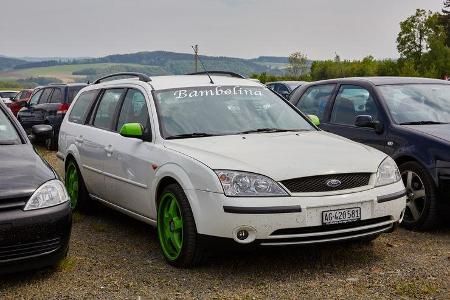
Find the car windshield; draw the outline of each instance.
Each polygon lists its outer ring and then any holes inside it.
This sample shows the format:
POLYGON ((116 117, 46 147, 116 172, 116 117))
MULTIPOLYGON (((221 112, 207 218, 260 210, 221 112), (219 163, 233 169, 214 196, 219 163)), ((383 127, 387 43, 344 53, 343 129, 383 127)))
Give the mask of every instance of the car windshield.
POLYGON ((242 134, 256 132, 266 132, 316 130, 302 116, 272 92, 264 87, 220 86, 213 87, 200 87, 165 90, 155 92, 155 96, 161 128, 161 133, 164 138, 189 137, 197 137, 213 135, 219 135, 242 134))
POLYGON ((0 97, 3 98, 10 98, 14 97, 17 93, 18 92, 0 92, 0 97))
POLYGON ((423 125, 428 124, 435 124, 450 123, 450 85, 442 84, 405 84, 403 85, 385 85, 379 87, 392 116, 397 123, 406 125, 411 124, 423 125))
POLYGON ((6 115, 2 109, 0 107, 0 145, 11 145, 20 144, 21 140, 15 128, 8 117, 6 115))

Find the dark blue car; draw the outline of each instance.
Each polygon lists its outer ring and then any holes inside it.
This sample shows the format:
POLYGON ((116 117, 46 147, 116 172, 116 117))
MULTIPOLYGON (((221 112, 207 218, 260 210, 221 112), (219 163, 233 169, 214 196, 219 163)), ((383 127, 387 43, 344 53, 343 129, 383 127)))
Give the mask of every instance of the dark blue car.
POLYGON ((379 149, 394 158, 400 169, 407 191, 408 200, 403 225, 411 229, 429 229, 435 227, 443 217, 448 214, 450 203, 450 81, 416 78, 384 77, 372 77, 370 78, 352 78, 328 80, 316 82, 300 87, 291 95, 290 102, 306 114, 319 116, 321 129, 379 149))

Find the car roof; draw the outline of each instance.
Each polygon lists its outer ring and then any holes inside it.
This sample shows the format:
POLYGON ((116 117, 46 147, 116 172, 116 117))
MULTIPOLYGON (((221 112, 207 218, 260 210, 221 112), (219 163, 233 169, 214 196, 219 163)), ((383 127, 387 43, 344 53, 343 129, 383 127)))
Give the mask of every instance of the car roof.
POLYGON ((149 84, 154 90, 159 90, 194 87, 206 86, 249 86, 260 87, 262 84, 253 80, 226 76, 218 76, 212 75, 211 77, 213 80, 214 84, 211 84, 207 75, 171 75, 169 76, 157 76, 151 77, 151 81, 147 83, 140 81, 136 78, 122 79, 102 82, 96 85, 100 86, 112 84, 119 84, 136 83, 141 82, 145 84, 149 84))
POLYGON ((374 85, 381 85, 404 84, 450 84, 448 81, 443 80, 426 78, 412 77, 398 77, 380 76, 378 77, 353 77, 332 79, 324 80, 313 82, 313 84, 333 83, 340 82, 342 83, 359 81, 364 82, 370 83, 374 85))

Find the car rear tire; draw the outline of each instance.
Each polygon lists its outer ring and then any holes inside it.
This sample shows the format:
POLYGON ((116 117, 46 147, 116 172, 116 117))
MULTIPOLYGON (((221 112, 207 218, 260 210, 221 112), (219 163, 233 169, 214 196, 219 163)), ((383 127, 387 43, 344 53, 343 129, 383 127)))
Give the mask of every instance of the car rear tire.
POLYGON ((437 192, 436 187, 432 178, 425 168, 416 162, 407 162, 400 165, 399 167, 403 181, 405 185, 407 194, 407 201, 404 219, 403 218, 402 226, 408 229, 414 229, 427 230, 435 228, 439 224, 437 192))
POLYGON ((87 212, 92 210, 92 205, 91 200, 83 179, 76 162, 72 158, 68 163, 66 167, 65 174, 65 185, 71 201, 71 206, 74 211, 80 211, 87 212))
POLYGON ((164 188, 159 199, 157 222, 157 231, 161 249, 164 257, 170 265, 181 268, 186 268, 198 265, 204 260, 204 248, 199 238, 197 231, 195 222, 189 202, 182 188, 177 184, 170 184, 164 188))

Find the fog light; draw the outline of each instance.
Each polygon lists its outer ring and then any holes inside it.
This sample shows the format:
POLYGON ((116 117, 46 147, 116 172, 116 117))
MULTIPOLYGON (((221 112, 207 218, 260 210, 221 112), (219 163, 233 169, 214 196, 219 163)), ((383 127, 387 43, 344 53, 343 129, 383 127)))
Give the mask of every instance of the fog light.
POLYGON ((240 230, 236 233, 238 234, 236 235, 238 239, 242 241, 248 238, 249 234, 247 230, 240 230))

